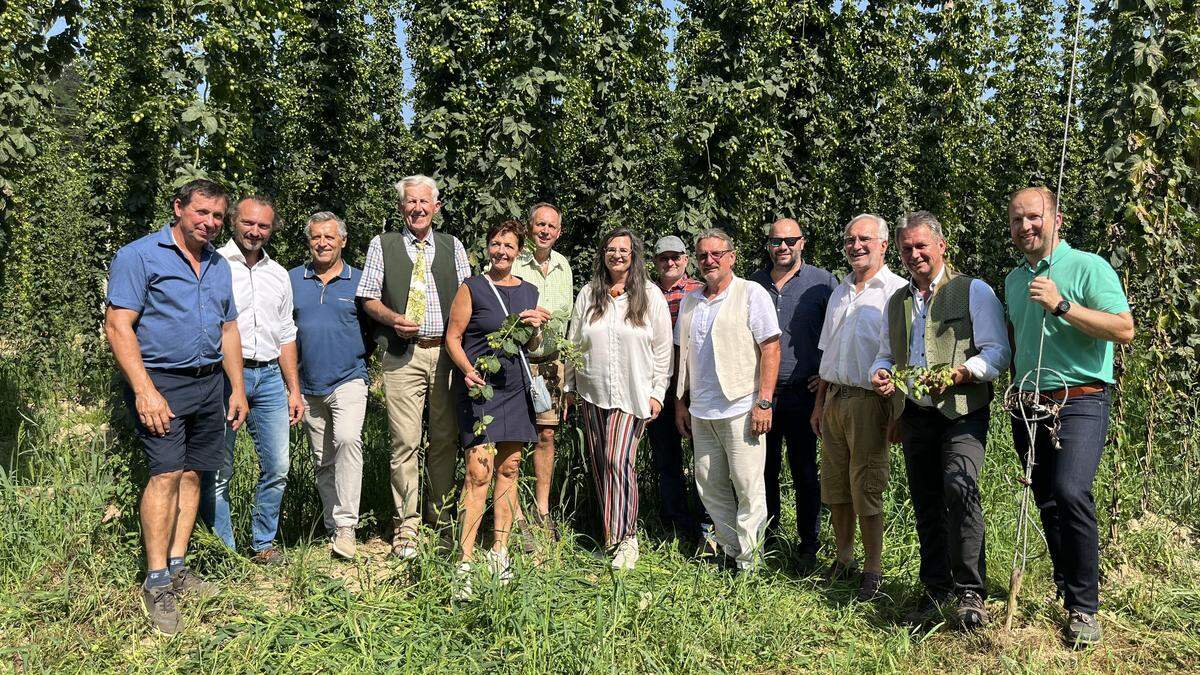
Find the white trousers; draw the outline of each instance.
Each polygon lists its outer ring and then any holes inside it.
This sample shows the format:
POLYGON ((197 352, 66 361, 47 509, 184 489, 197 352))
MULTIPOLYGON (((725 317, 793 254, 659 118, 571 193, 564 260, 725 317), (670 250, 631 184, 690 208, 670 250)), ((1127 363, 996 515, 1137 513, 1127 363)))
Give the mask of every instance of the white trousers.
POLYGON ((368 395, 368 388, 365 380, 357 379, 342 384, 326 396, 305 396, 305 421, 314 455, 314 470, 317 487, 322 502, 324 525, 331 532, 338 527, 354 527, 358 524, 362 477, 362 431, 368 395))
POLYGON ((764 470, 766 454, 765 438, 751 433, 751 413, 731 418, 711 421, 691 416, 695 475, 699 495, 714 524, 716 540, 727 554, 736 558, 738 567, 744 569, 754 567, 761 558, 761 545, 767 517, 764 470))

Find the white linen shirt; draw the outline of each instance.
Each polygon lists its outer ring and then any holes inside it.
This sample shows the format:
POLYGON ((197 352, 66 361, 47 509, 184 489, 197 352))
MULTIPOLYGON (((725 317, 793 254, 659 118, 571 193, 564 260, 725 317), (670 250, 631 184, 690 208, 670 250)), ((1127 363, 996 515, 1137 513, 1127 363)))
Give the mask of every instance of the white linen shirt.
POLYGON ((890 296, 908 283, 884 265, 859 291, 854 290, 854 273, 848 274, 834 290, 829 300, 818 345, 823 353, 819 371, 821 379, 830 383, 870 389, 871 367, 878 355, 886 305, 890 296))
MULTIPOLYGON (((695 417, 708 420, 727 419, 749 413, 759 392, 753 392, 734 401, 725 398, 717 377, 714 348, 711 332, 721 306, 732 288, 731 285, 711 300, 704 299, 705 285, 690 292, 700 297, 693 311, 690 338, 688 372, 689 412, 695 417)), ((749 308, 749 327, 755 343, 761 344, 781 334, 774 302, 766 290, 758 283, 746 282, 749 308)), ((680 341, 680 325, 676 323, 674 341, 677 346, 680 341)))
POLYGON ((642 419, 651 417, 650 398, 663 402, 673 367, 673 352, 670 311, 663 295, 647 286, 648 307, 645 326, 635 326, 625 319, 629 305, 627 292, 615 298, 604 298, 612 303, 598 321, 590 322, 591 288, 585 285, 575 300, 567 338, 579 347, 583 361, 582 367, 577 369, 565 358, 564 392, 575 392, 586 401, 602 409, 617 409, 642 419))
POLYGON ((297 336, 293 316, 293 295, 290 279, 286 270, 263 251, 258 262, 252 267, 248 267, 244 256, 234 240, 230 240, 217 251, 229 262, 232 272, 233 293, 238 312, 237 322, 241 340, 243 358, 259 361, 267 361, 279 358, 282 345, 294 342, 297 336))
MULTIPOLYGON (((972 324, 973 340, 980 353, 967 359, 963 364, 977 382, 991 382, 1009 365, 1011 356, 1003 307, 991 287, 978 278, 972 280, 969 290, 969 312, 972 324)), ((926 319, 929 307, 919 290, 911 282, 908 289, 913 298, 912 327, 909 343, 909 366, 927 366, 925 341, 926 319)), ((870 369, 872 374, 880 368, 892 370, 897 366, 891 350, 889 321, 884 317, 879 351, 870 369)), ((945 279, 945 264, 929 286, 932 293, 945 279)), ((928 395, 916 400, 910 394, 909 398, 920 405, 930 407, 934 403, 928 395)))

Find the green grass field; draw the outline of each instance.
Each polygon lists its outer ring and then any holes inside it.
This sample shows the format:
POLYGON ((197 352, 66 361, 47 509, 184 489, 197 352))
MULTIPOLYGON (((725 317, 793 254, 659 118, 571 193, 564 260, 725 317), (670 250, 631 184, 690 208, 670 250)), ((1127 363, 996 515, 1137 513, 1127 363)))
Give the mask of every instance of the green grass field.
MULTIPOLYGON (((996 414, 982 482, 988 529, 989 629, 966 635, 945 627, 916 631, 899 622, 917 590, 916 540, 898 455, 887 501, 885 601, 858 605, 851 585, 828 587, 817 577, 799 577, 786 561, 787 545, 764 574, 738 578, 690 556, 658 528, 652 471, 642 471, 642 560, 632 573, 616 574, 594 552, 595 515, 576 435, 564 434, 558 485, 571 535, 555 545, 544 541, 541 564, 516 556, 517 578, 506 588, 477 581, 477 600, 467 604, 450 603, 451 560, 430 548, 409 566, 389 561, 377 534, 388 513, 383 411, 375 400, 368 414, 364 515, 359 561, 338 563, 311 533, 319 528, 319 508, 306 444, 294 433, 292 470, 281 537, 290 563, 269 571, 230 554, 208 533, 198 534, 190 564, 223 588, 219 596, 183 604, 186 628, 174 638, 158 635, 147 625, 136 590, 143 573, 135 506, 145 468, 104 365, 75 354, 64 358, 56 377, 36 378, 15 358, 0 362, 0 669, 14 671, 273 671, 764 672, 1151 672, 1200 670, 1200 541, 1196 535, 1196 473, 1195 442, 1157 450, 1162 493, 1149 496, 1163 511, 1134 509, 1142 496, 1132 468, 1110 458, 1097 481, 1097 501, 1101 505, 1104 645, 1081 653, 1062 647, 1047 557, 1038 541, 1013 632, 1001 627, 1013 548, 1018 497, 1017 468, 1006 421, 996 414), (1109 518, 1115 495, 1119 517, 1109 518)), ((252 451, 243 437, 235 480, 235 521, 241 534, 248 533, 248 496, 255 477, 252 451)))

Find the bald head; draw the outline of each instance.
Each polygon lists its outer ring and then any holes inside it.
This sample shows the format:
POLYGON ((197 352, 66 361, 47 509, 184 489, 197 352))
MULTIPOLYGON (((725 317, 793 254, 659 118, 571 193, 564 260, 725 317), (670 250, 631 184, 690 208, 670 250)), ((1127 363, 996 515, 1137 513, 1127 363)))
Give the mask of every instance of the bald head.
POLYGON ((779 237, 804 236, 800 225, 796 220, 789 218, 782 218, 777 220, 770 226, 769 237, 779 237))
POLYGON ((777 220, 771 225, 768 236, 767 249, 775 270, 781 274, 798 267, 802 264, 801 256, 805 243, 803 232, 798 222, 790 218, 782 218, 777 220))

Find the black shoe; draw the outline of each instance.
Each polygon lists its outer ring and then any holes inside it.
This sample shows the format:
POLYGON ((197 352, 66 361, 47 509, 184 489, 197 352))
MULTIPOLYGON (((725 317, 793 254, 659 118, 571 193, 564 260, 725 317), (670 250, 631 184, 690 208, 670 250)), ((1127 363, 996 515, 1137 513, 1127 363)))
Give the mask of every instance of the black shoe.
POLYGON ((929 625, 943 621, 945 609, 950 605, 952 598, 951 594, 937 593, 932 594, 928 591, 924 591, 921 595, 915 608, 904 615, 904 621, 909 624, 916 625, 929 625))
POLYGON ((817 570, 819 563, 816 555, 812 553, 802 553, 797 557, 796 567, 797 573, 803 576, 810 576, 817 570))
POLYGON ((862 575, 856 599, 860 602, 872 602, 881 596, 880 589, 882 581, 882 574, 868 571, 862 573, 862 575))
POLYGON ((989 617, 983 599, 977 592, 967 590, 963 593, 959 600, 955 613, 958 624, 965 630, 974 630, 982 627, 988 623, 989 617))
POLYGON ((856 577, 860 574, 860 569, 856 560, 852 560, 848 563, 843 563, 839 561, 835 560, 826 571, 825 580, 832 583, 846 580, 850 580, 856 577))
POLYGON ((143 602, 153 626, 159 631, 165 634, 174 634, 179 631, 180 615, 176 601, 176 591, 172 585, 149 587, 143 585, 141 594, 143 602))
POLYGON ((1076 649, 1085 648, 1099 643, 1102 638, 1102 631, 1094 615, 1075 610, 1070 610, 1065 635, 1067 644, 1076 649))

